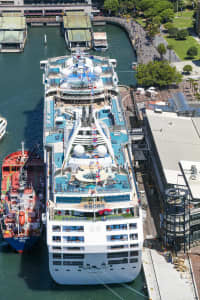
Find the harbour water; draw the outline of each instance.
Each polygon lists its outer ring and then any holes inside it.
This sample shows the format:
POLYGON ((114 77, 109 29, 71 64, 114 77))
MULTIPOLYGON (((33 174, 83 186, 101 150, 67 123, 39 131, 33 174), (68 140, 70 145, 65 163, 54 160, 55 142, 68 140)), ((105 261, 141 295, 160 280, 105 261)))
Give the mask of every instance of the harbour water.
MULTIPOLYGON (((20 54, 0 54, 1 85, 0 106, 0 114, 7 118, 8 123, 7 134, 0 143, 0 162, 8 154, 20 148, 21 141, 25 141, 25 147, 31 149, 37 143, 42 143, 43 111, 43 95, 42 74, 39 63, 40 61, 49 57, 64 55, 67 53, 64 40, 58 28, 44 28, 29 28, 28 37, 24 53, 20 54), (47 46, 44 45, 44 37, 45 33, 47 37, 47 46)), ((144 280, 142 272, 134 282, 128 285, 77 287, 57 286, 49 276, 47 250, 43 241, 29 253, 21 255, 15 253, 0 240, 0 300, 9 300, 13 299, 18 300, 72 300, 81 298, 82 300, 121 299, 126 299, 137 300, 144 299, 143 293, 144 280)), ((135 84, 134 74, 131 70, 131 63, 136 59, 127 36, 120 28, 109 25, 108 26, 95 28, 96 31, 107 31, 109 50, 102 54, 117 59, 118 63, 117 71, 119 76, 119 80, 121 84, 135 84)))

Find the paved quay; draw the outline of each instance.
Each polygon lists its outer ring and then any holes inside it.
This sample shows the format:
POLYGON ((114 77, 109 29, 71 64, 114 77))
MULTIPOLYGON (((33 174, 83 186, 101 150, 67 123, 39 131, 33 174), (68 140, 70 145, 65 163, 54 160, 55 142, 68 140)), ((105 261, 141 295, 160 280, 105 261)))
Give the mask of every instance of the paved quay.
MULTIPOLYGON (((159 226, 159 218, 156 219, 155 214, 159 215, 159 209, 155 200, 154 194, 152 195, 148 182, 148 176, 142 166, 135 167, 136 179, 138 183, 138 188, 140 193, 143 197, 141 198, 143 210, 144 246, 142 256, 143 264, 143 268, 146 280, 147 288, 149 299, 154 300, 197 300, 197 284, 200 290, 200 248, 190 255, 190 262, 185 254, 180 257, 172 257, 172 261, 168 263, 167 256, 167 251, 163 249, 158 238, 160 233, 157 230, 159 226), (196 279, 196 285, 194 280, 194 279, 196 279)), ((130 120, 135 118, 135 110, 132 96, 133 90, 126 87, 121 87, 120 91, 122 95, 122 102, 125 114, 127 120, 128 128, 135 126, 135 122, 130 122, 130 120)), ((159 91, 156 97, 156 101, 162 101, 171 98, 174 92, 181 91, 185 93, 190 98, 194 98, 191 83, 186 81, 179 85, 179 87, 165 91, 159 91)), ((148 102, 148 97, 145 95, 141 95, 139 100, 148 102)), ((151 97, 149 100, 152 101, 151 97)))
POLYGON ((149 296, 153 300, 194 300, 198 299, 195 293, 189 268, 184 272, 177 271, 172 263, 167 262, 164 256, 154 249, 143 248, 143 267, 147 283, 149 296))
POLYGON ((196 290, 197 297, 200 299, 200 246, 196 246, 198 247, 193 247, 188 254, 189 256, 190 264, 193 274, 194 285, 196 290))

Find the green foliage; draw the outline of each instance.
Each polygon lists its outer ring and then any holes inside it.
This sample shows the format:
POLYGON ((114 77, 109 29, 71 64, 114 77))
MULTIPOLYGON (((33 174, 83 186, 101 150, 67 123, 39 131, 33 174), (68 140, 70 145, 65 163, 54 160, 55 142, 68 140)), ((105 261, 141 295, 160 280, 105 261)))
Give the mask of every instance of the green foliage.
POLYGON ((173 45, 174 49, 174 50, 181 60, 188 60, 188 57, 187 52, 190 47, 193 46, 197 47, 199 54, 200 52, 200 46, 198 42, 191 36, 189 35, 186 40, 179 40, 172 38, 165 37, 169 45, 173 45))
POLYGON ((180 40, 185 40, 187 38, 188 34, 188 30, 186 29, 182 29, 178 31, 177 34, 177 39, 180 40))
POLYGON ((166 0, 161 0, 163 1, 157 0, 153 0, 155 1, 149 0, 142 0, 140 4, 140 9, 144 12, 144 16, 147 18, 153 19, 153 17, 158 16, 162 17, 161 18, 161 22, 166 22, 169 20, 171 20, 171 16, 173 19, 173 7, 172 3, 166 0))
POLYGON ((161 17, 160 16, 156 16, 152 19, 152 23, 160 26, 161 22, 161 17))
POLYGON ((182 75, 176 70, 176 67, 171 67, 167 61, 156 61, 154 62, 150 62, 147 64, 142 64, 138 65, 137 70, 137 80, 139 85, 146 87, 152 86, 165 87, 169 85, 174 83, 176 84, 180 83, 182 79, 182 75))
POLYGON ((169 22, 168 22, 164 24, 165 29, 168 30, 172 28, 174 28, 174 27, 173 23, 169 22))
POLYGON ((150 39, 152 40, 154 37, 159 31, 159 26, 158 24, 154 24, 153 22, 151 23, 149 23, 147 29, 150 39))
POLYGON ((172 21, 174 17, 174 13, 173 9, 169 8, 168 8, 164 10, 160 13, 161 20, 163 24, 164 23, 172 21))
POLYGON ((118 0, 105 0, 104 3, 104 8, 110 12, 114 12, 118 11, 119 7, 119 3, 118 0))
POLYGON ((166 48, 164 44, 162 43, 160 43, 157 48, 158 51, 161 56, 161 59, 163 59, 163 56, 166 52, 166 48))
POLYGON ((174 46, 169 44, 167 46, 168 51, 169 50, 173 50, 174 48, 174 46))
POLYGON ((168 34, 169 32, 169 37, 171 37, 176 38, 178 33, 178 29, 174 27, 170 28, 169 27, 168 34))
POLYGON ((179 12, 175 14, 175 17, 173 21, 174 27, 178 28, 179 29, 185 28, 189 28, 193 27, 193 23, 194 19, 193 15, 193 11, 189 10, 184 10, 186 11, 179 12))
POLYGON ((187 51, 187 55, 192 58, 198 54, 198 50, 197 47, 193 46, 191 46, 187 51))
POLYGON ((155 4, 154 0, 143 0, 139 3, 139 7, 141 11, 145 11, 149 9, 154 6, 154 2, 155 4))
POLYGON ((185 73, 190 74, 191 71, 192 73, 192 66, 190 65, 185 65, 183 68, 183 70, 185 73))

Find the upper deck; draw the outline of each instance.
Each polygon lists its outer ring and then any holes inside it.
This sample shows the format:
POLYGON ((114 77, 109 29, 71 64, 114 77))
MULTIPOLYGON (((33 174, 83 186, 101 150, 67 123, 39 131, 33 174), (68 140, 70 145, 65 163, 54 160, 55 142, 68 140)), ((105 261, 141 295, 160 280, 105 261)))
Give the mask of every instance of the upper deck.
POLYGON ((86 206, 82 205, 84 201, 93 199, 95 197, 113 205, 130 206, 137 203, 137 195, 134 177, 131 167, 129 145, 129 140, 117 85, 118 80, 111 60, 101 57, 94 57, 79 54, 75 56, 63 57, 52 59, 46 62, 44 78, 45 90, 44 125, 44 143, 51 151, 47 158, 48 165, 50 170, 49 175, 49 183, 52 187, 50 195, 51 200, 56 204, 75 207, 83 210, 86 206))

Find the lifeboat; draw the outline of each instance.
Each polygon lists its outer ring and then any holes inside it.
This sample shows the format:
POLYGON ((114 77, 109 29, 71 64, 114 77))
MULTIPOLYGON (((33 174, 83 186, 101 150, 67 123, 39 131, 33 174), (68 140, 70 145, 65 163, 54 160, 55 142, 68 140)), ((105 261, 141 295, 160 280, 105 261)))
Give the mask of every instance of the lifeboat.
POLYGON ((20 212, 19 215, 19 223, 20 225, 24 225, 25 223, 25 212, 20 212))

